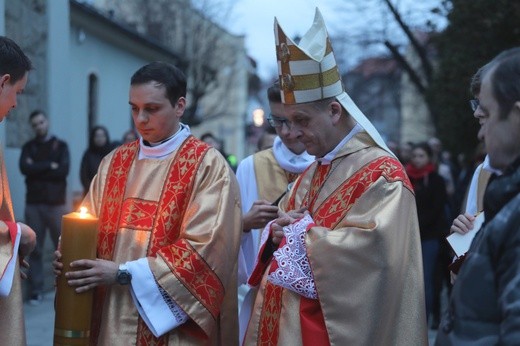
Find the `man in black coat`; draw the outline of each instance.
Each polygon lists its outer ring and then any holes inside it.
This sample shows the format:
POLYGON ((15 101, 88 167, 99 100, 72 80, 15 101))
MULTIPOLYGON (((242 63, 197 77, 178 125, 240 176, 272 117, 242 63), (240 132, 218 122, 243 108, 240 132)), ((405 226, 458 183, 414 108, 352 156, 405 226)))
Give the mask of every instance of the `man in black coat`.
POLYGON ((60 232, 62 215, 66 213, 65 205, 66 197, 66 178, 68 174, 70 162, 68 146, 65 142, 48 133, 49 124, 46 115, 39 109, 30 114, 29 120, 36 137, 24 144, 20 160, 20 170, 26 177, 26 195, 25 222, 33 228, 37 235, 37 245, 29 259, 30 269, 29 275, 30 289, 30 303, 38 304, 41 299, 44 280, 43 273, 42 254, 46 231, 49 228, 51 238, 56 248, 60 232))
POLYGON ((484 73, 479 98, 481 110, 487 114, 488 118, 479 131, 479 138, 483 139, 489 156, 491 166, 504 172, 499 176, 493 175, 488 184, 484 198, 485 222, 482 229, 476 234, 453 287, 447 315, 444 318, 436 340, 436 345, 518 345, 520 338, 520 140, 520 47, 502 53, 494 59, 484 73))

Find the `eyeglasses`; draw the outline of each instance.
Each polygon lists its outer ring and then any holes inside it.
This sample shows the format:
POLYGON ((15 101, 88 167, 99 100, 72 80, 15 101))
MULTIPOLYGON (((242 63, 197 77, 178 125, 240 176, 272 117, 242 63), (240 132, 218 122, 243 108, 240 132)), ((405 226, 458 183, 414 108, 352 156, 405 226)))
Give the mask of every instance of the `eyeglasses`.
POLYGON ((469 102, 471 108, 474 113, 476 111, 480 104, 478 99, 471 99, 469 102))
POLYGON ((289 130, 291 128, 290 123, 287 119, 277 117, 272 114, 269 114, 267 118, 268 121, 271 126, 275 128, 280 128, 285 124, 289 130))
POLYGON ((285 124, 288 130, 300 130, 308 126, 310 119, 296 119, 293 121, 288 120, 288 119, 277 117, 272 114, 269 114, 267 118, 268 121, 271 126, 275 128, 281 128, 285 124))

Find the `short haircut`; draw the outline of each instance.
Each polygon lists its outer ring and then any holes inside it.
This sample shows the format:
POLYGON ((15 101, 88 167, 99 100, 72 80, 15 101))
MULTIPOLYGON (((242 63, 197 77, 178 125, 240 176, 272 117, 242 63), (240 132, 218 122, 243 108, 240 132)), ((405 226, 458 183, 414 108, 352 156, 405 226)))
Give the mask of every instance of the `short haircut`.
POLYGON ((516 102, 520 101, 520 47, 516 47, 502 52, 491 61, 491 66, 489 72, 491 73, 490 78, 491 86, 493 94, 499 106, 500 111, 499 116, 502 120, 506 118, 516 102))
POLYGON ((4 36, 0 36, 0 75, 10 74, 10 84, 14 84, 18 81, 23 78, 25 74, 33 68, 30 60, 16 43, 12 40, 4 36))
POLYGON ((280 86, 278 81, 276 81, 267 89, 267 93, 268 101, 274 103, 280 103, 282 102, 281 97, 281 91, 280 86))
POLYGON ((420 149, 424 150, 430 159, 433 157, 433 151, 430 145, 426 142, 420 142, 412 145, 412 151, 416 149, 420 149))
POLYGON ((41 110, 37 109, 33 111, 32 111, 29 116, 29 121, 30 123, 35 116, 36 118, 36 116, 41 114, 42 115, 46 118, 47 118, 46 113, 41 110))
POLYGON ((131 85, 145 84, 150 82, 154 82, 165 87, 166 91, 166 96, 173 107, 180 97, 186 97, 186 91, 187 85, 186 78, 183 72, 175 66, 168 63, 157 61, 158 62, 153 62, 146 65, 137 70, 131 78, 131 85))

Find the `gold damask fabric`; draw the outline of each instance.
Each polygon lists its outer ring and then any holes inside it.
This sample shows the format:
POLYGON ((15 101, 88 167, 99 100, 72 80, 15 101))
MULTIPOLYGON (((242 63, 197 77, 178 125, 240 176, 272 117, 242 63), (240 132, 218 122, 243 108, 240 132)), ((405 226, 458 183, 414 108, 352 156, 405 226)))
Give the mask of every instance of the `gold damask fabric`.
MULTIPOLYGON (((383 167, 389 174, 378 177, 355 201, 350 200, 358 186, 352 182, 343 199, 338 200, 327 210, 321 210, 322 215, 336 213, 338 209, 345 208, 345 216, 331 229, 320 226, 323 220, 313 219, 317 225, 309 229, 306 238, 307 253, 314 278, 329 343, 337 345, 428 345, 420 242, 414 195, 406 181, 389 179, 394 170, 403 171, 402 165, 383 167)), ((356 174, 360 184, 369 177, 370 172, 366 170, 370 163, 379 162, 388 154, 377 146, 364 131, 346 143, 334 159, 322 184, 312 192, 311 182, 318 167, 316 163, 297 180, 290 197, 286 196, 279 205, 286 211, 291 198, 296 209, 304 204, 309 205, 309 195, 316 195, 311 212, 328 203, 344 182, 356 174)), ((278 345, 304 345, 310 343, 302 338, 301 316, 300 311, 303 305, 301 296, 289 290, 280 288, 281 292, 271 289, 266 290, 268 269, 262 279, 245 340, 245 345, 256 345, 267 339, 278 345), (266 297, 266 292, 273 295, 266 297)))
POLYGON ((253 157, 254 166, 259 199, 263 199, 272 202, 276 201, 287 189, 288 184, 294 180, 297 176, 297 174, 293 174, 282 169, 274 157, 273 149, 271 147, 270 149, 258 152, 253 157))
MULTIPOLYGON (((17 262, 10 294, 6 297, 0 297, 0 343, 3 345, 26 345, 24 320, 23 311, 23 303, 21 286, 20 269, 17 262)), ((14 217, 11 199, 2 150, 0 149, 0 220, 5 221, 14 221, 14 217)), ((9 260, 12 256, 12 246, 11 242, 6 240, 10 239, 9 235, 0 234, 0 271, 3 272, 9 260)), ((6 230, 7 234, 10 231, 6 230)))
MULTIPOLYGON (((168 294, 189 316, 189 321, 169 332, 161 345, 234 345, 238 343, 237 292, 236 276, 237 255, 242 228, 239 191, 236 180, 229 167, 218 151, 212 148, 204 155, 195 174, 193 192, 189 197, 187 208, 182 220, 179 232, 179 238, 187 251, 196 251, 218 279, 223 291, 223 301, 219 307, 204 305, 172 272, 171 263, 167 262, 163 256, 148 257, 149 264, 156 281, 168 294)), ((119 263, 146 257, 154 232, 146 215, 149 206, 158 205, 170 167, 179 149, 177 149, 166 159, 161 160, 151 159, 134 160, 130 166, 123 204, 126 211, 133 210, 142 217, 135 214, 127 219, 123 218, 117 231, 112 260, 119 263)), ((114 285, 108 288, 101 316, 101 327, 97 344, 102 345, 127 345, 136 344, 136 336, 143 325, 138 323, 138 313, 135 307, 128 287, 114 285)), ((101 201, 106 183, 106 177, 114 152, 103 159, 96 177, 84 202, 94 214, 100 215, 101 201)), ((175 264, 187 270, 191 269, 191 264, 182 260, 182 253, 175 264)), ((171 245, 172 256, 177 256, 179 247, 171 245)), ((145 340, 140 340, 138 344, 147 344, 145 340)), ((202 285, 205 277, 200 277, 202 285)), ((169 244, 163 244, 168 250, 169 244)))

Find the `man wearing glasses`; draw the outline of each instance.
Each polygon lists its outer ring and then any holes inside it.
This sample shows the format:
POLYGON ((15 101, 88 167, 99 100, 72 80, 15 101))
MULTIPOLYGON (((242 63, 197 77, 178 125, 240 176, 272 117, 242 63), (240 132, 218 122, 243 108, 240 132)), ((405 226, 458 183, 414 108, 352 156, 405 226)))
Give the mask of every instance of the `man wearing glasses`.
POLYGON ((287 121, 282 103, 279 84, 275 83, 267 91, 268 100, 271 113, 268 117, 269 124, 274 128, 277 134, 272 148, 261 151, 244 159, 237 168, 237 175, 242 199, 243 225, 244 230, 239 258, 239 297, 243 297, 243 302, 240 309, 240 341, 243 337, 249 320, 255 291, 249 288, 246 284, 248 276, 251 274, 258 251, 260 232, 268 222, 278 217, 278 203, 293 182, 314 160, 314 156, 309 155, 305 150, 305 146, 300 141, 289 136, 290 129, 287 121))

